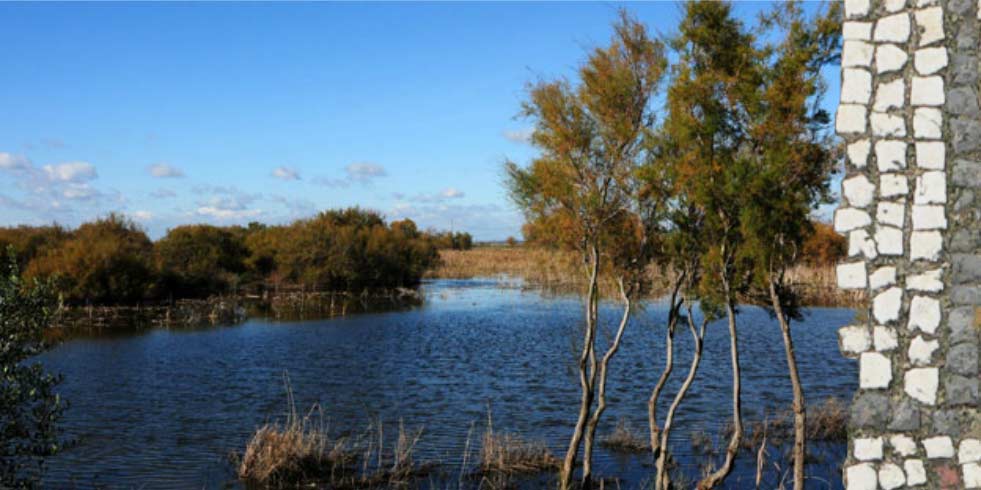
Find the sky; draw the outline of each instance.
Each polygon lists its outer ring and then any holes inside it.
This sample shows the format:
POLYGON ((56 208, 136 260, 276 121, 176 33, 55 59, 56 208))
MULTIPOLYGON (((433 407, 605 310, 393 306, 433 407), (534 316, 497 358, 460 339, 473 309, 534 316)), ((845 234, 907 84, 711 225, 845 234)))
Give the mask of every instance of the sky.
MULTIPOLYGON (((482 241, 520 235, 521 215, 508 200, 502 184, 502 165, 508 159, 524 164, 536 155, 527 142, 532 122, 517 117, 529 81, 572 76, 589 49, 607 44, 620 3, 196 3, 0 4, 0 57, 7 66, 0 81, 0 191, 0 226, 59 223, 71 227, 115 211, 128 215, 157 239, 176 225, 189 223, 242 224, 252 221, 280 223, 314 215, 319 210, 357 205, 382 212, 389 219, 413 218, 422 228, 466 230, 482 241)), ((671 35, 681 17, 680 5, 671 1, 624 5, 655 33, 671 35)), ((734 11, 750 24, 767 3, 737 2, 734 11)), ((836 66, 827 73, 829 109, 838 98, 838 71, 836 66)))

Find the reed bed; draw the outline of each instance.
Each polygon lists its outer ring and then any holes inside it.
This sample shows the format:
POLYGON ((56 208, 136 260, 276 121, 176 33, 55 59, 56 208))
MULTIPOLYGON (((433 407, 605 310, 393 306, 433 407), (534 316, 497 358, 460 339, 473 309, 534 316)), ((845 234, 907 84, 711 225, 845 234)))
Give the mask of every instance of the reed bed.
MULTIPOLYGON (((555 293, 581 292, 585 286, 586 276, 581 259, 574 253, 568 251, 531 246, 483 246, 467 250, 441 250, 439 265, 426 274, 431 278, 464 279, 487 277, 520 280, 524 285, 555 293)), ((856 306, 862 304, 866 298, 862 292, 840 290, 837 286, 835 266, 831 265, 822 266, 800 265, 788 270, 787 279, 801 294, 801 303, 811 306, 856 306)), ((648 296, 658 297, 668 294, 671 277, 651 268, 648 274, 650 278, 648 296)), ((608 297, 614 297, 618 291, 613 279, 607 278, 600 284, 601 292, 608 297)), ((745 298, 752 303, 753 298, 745 298)))

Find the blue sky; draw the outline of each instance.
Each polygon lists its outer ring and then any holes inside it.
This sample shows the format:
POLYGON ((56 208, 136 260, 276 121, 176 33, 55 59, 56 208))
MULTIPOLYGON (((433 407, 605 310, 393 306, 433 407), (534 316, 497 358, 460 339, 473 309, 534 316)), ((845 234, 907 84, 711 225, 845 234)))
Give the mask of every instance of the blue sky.
MULTIPOLYGON (((133 217, 155 238, 176 224, 195 222, 230 224, 255 220, 276 223, 311 215, 320 209, 356 205, 376 209, 392 219, 410 217, 424 227, 464 229, 484 241, 520 235, 521 215, 508 203, 501 184, 501 166, 506 157, 524 163, 535 153, 524 141, 531 124, 516 117, 527 81, 572 75, 588 48, 607 43, 619 3, 341 3, 20 4, 0 3, 0 54, 7 68, 0 84, 0 202, 0 225, 58 223, 71 226, 116 210, 133 217)), ((631 3, 626 6, 657 33, 672 34, 681 15, 677 3, 631 3)), ((748 21, 769 4, 740 1, 735 10, 748 21)), ((827 105, 837 100, 837 68, 829 71, 827 105)))

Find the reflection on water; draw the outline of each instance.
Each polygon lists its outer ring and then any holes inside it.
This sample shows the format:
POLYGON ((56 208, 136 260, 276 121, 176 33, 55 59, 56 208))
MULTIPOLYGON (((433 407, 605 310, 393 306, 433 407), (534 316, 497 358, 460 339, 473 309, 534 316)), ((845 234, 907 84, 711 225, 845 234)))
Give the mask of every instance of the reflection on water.
MULTIPOLYGON (((256 426, 281 416, 286 409, 282 378, 287 371, 300 408, 319 403, 328 411, 335 431, 358 430, 376 416, 394 428, 401 418, 409 428, 424 428, 417 457, 450 465, 460 460, 471 423, 482 424, 490 406, 496 428, 544 440, 560 455, 575 418, 579 394, 575 363, 581 308, 576 297, 549 297, 492 282, 439 280, 425 284, 426 305, 412 310, 291 323, 254 319, 238 326, 191 330, 156 330, 67 341, 42 357, 49 367, 66 375, 60 394, 70 402, 65 428, 79 445, 49 462, 48 488, 107 486, 111 488, 222 488, 234 479, 228 455, 241 449, 256 426)), ((646 429, 646 399, 662 367, 664 304, 650 303, 637 315, 611 368, 604 432, 610 431, 621 416, 637 429, 646 429)), ((678 417, 672 445, 683 469, 697 477, 699 461, 691 454, 690 433, 699 429, 716 435, 730 413, 730 379, 727 330, 721 322, 710 325, 700 374, 678 417)), ((761 308, 743 307, 740 319, 745 418, 760 419, 767 413, 788 407, 791 398, 778 326, 761 308)), ((838 355, 835 329, 852 319, 851 309, 811 309, 804 321, 794 326, 800 371, 810 402, 834 396, 847 399, 856 387, 855 363, 838 355)), ((625 488, 640 486, 652 471, 645 458, 619 457, 599 449, 595 466, 600 474, 625 477, 625 488)), ((811 465, 809 488, 840 488, 838 465, 846 450, 842 444, 827 447, 827 462, 811 465)), ((673 396, 689 360, 690 339, 680 330, 676 340, 679 367, 666 396, 673 396)), ((755 461, 741 460, 730 484, 733 489, 751 487, 755 461)), ((603 315, 612 322, 617 313, 611 306, 603 315)))

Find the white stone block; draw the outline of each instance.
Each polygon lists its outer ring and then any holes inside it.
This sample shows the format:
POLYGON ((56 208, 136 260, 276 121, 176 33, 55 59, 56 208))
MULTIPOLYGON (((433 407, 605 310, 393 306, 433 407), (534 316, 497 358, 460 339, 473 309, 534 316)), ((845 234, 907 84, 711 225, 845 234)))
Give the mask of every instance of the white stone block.
POLYGON ((899 196, 904 196, 909 193, 908 184, 908 180, 905 175, 893 173, 880 174, 880 196, 884 198, 899 196))
POLYGON ((874 31, 874 40, 877 42, 883 42, 904 43, 908 41, 910 34, 910 17, 906 12, 880 18, 876 23, 874 31))
POLYGON ((870 154, 871 144, 869 140, 863 139, 847 145, 847 153, 850 163, 857 168, 863 168, 867 165, 868 155, 870 154))
POLYGON ((944 206, 938 205, 914 205, 912 208, 912 222, 914 230, 946 229, 947 223, 944 206))
POLYGON ((867 276, 865 266, 865 262, 841 263, 836 268, 838 287, 844 289, 865 289, 867 282, 867 276))
POLYGON ((942 47, 934 47, 917 50, 914 56, 914 66, 917 72, 921 75, 931 75, 936 73, 947 66, 949 61, 946 48, 942 47))
POLYGON ((871 73, 864 69, 850 68, 842 69, 841 103, 855 103, 864 104, 868 103, 871 97, 872 89, 872 82, 871 73))
POLYGON ((848 245, 848 257, 855 257, 861 255, 869 259, 875 259, 878 255, 876 244, 868 234, 865 229, 857 229, 849 232, 848 245))
POLYGON ((915 106, 942 106, 945 101, 945 95, 943 78, 939 76, 922 77, 914 76, 911 83, 911 90, 910 103, 915 106))
POLYGON ((912 290, 930 292, 941 292, 944 288, 944 284, 942 279, 943 269, 938 269, 930 270, 917 274, 909 275, 906 280, 906 284, 908 289, 912 290))
POLYGON ((901 229, 904 225, 905 213, 905 203, 901 202, 881 201, 877 203, 876 221, 879 225, 890 225, 901 229))
POLYGON ((872 30, 873 24, 870 22, 846 21, 843 24, 842 36, 843 40, 853 40, 866 41, 871 40, 872 30))
POLYGON ((875 143, 875 150, 877 165, 878 169, 882 172, 887 172, 893 170, 898 170, 906 168, 906 161, 907 143, 899 140, 881 140, 875 143))
POLYGON ((914 134, 916 138, 923 139, 940 139, 942 136, 943 115, 940 109, 934 108, 920 107, 915 109, 914 113, 913 122, 914 134))
MULTIPOLYGON (((905 65, 908 59, 908 55, 905 50, 891 44, 886 44, 877 46, 874 52, 876 68, 876 73, 881 74, 901 70, 905 65)), ((859 49, 863 47, 856 47, 852 56, 857 61, 860 56, 864 56, 865 52, 859 49)), ((865 64, 854 66, 866 66, 865 64)))
POLYGON ((904 461, 904 468, 907 478, 907 484, 910 486, 922 485, 927 483, 926 471, 922 460, 916 459, 912 459, 904 461))
POLYGON ((893 227, 885 226, 878 226, 876 230, 874 237, 877 247, 878 253, 882 255, 898 256, 903 255, 904 251, 903 236, 902 230, 893 227))
MULTIPOLYGON (((905 119, 899 115, 877 112, 872 112, 869 119, 872 127, 873 134, 878 137, 905 137, 907 133, 905 119)), ((847 124, 853 124, 856 122, 852 121, 847 124)), ((839 115, 842 109, 839 108, 839 115)))
POLYGON ((860 461, 874 461, 881 460, 883 456, 883 441, 882 437, 877 437, 873 438, 854 438, 854 449, 853 453, 856 459, 860 461))
POLYGON ((929 171, 917 176, 914 195, 914 203, 919 204, 945 204, 947 201, 947 195, 946 191, 947 187, 946 177, 946 173, 942 171, 929 171))
POLYGON ((933 355, 939 347, 938 340, 926 340, 921 336, 916 336, 910 343, 908 354, 910 360, 914 366, 928 366, 932 364, 933 360, 933 355))
POLYGON ((862 133, 866 130, 867 113, 865 105, 849 104, 843 104, 839 106, 836 118, 836 130, 839 134, 862 133))
POLYGON ((867 327, 854 325, 843 327, 838 330, 840 350, 846 354, 857 355, 869 350, 872 344, 872 338, 867 327))
POLYGON ((876 326, 873 330, 873 339, 875 350, 881 352, 887 352, 897 348, 898 346, 898 337, 896 332, 892 327, 876 326))
MULTIPOLYGON (((939 374, 937 368, 914 368, 909 370, 905 373, 904 384, 904 391, 912 398, 928 405, 935 405, 939 381, 939 374)), ((927 452, 930 458, 930 450, 928 447, 927 452)), ((926 440, 924 444, 926 447, 926 440)))
MULTIPOLYGON (((910 234, 910 258, 914 260, 923 260, 934 261, 938 260, 942 251, 943 243, 943 239, 941 233, 937 231, 917 231, 910 234)), ((879 253, 883 253, 881 249, 879 253)))
POLYGON ((898 320, 902 304, 903 290, 898 287, 892 287, 883 292, 876 295, 873 301, 873 314, 876 321, 883 324, 898 320))
POLYGON ((977 439, 969 438, 961 441, 958 450, 958 462, 962 464, 981 462, 981 440, 977 439))
POLYGON ((894 463, 885 463, 879 468, 878 475, 879 484, 883 490, 893 490, 904 486, 906 482, 906 478, 902 469, 894 463))
POLYGON ((925 296, 915 296, 910 302, 909 323, 908 325, 909 331, 914 332, 918 329, 929 334, 935 334, 940 324, 941 318, 941 309, 939 301, 937 299, 925 296))
POLYGON ((873 45, 863 41, 847 40, 843 42, 842 55, 842 68, 852 67, 867 68, 871 66, 873 57, 875 51, 873 45))
POLYGON ((905 7, 905 0, 884 0, 883 4, 887 12, 897 12, 901 10, 905 7))
POLYGON ((871 218, 867 212, 859 209, 851 208, 839 208, 835 211, 834 226, 835 231, 842 233, 867 226, 871 224, 871 218))
POLYGON ((917 450, 917 446, 915 441, 912 437, 902 434, 897 434, 890 437, 890 444, 893 448, 894 452, 902 456, 911 456, 916 454, 917 450))
POLYGON ((938 0, 915 0, 915 6, 918 7, 925 7, 935 5, 940 1, 938 0))
POLYGON ((896 268, 893 266, 885 266, 877 269, 869 276, 869 287, 874 291, 882 288, 891 286, 896 284, 897 277, 896 272, 896 268))
POLYGON ((915 145, 916 153, 916 164, 919 168, 941 170, 945 169, 945 143, 941 141, 922 142, 918 141, 915 145))
POLYGON ((948 436, 937 436, 925 439, 922 442, 928 459, 948 459, 954 457, 954 447, 951 438, 948 436))
POLYGON ((919 40, 919 46, 926 46, 944 39, 943 14, 941 7, 933 7, 915 11, 915 20, 920 33, 919 40))
POLYGON ((845 14, 847 18, 851 18, 862 17, 868 14, 870 7, 870 0, 845 0, 844 5, 845 14))
POLYGON ((860 463, 846 468, 845 472, 846 490, 877 490, 878 485, 877 478, 877 474, 874 466, 870 463, 860 463))
POLYGON ((963 481, 966 489, 974 489, 981 488, 981 464, 975 463, 969 463, 962 466, 963 470, 963 481))
POLYGON ((861 354, 859 359, 860 369, 860 387, 864 389, 887 389, 892 379, 892 366, 889 358, 877 352, 866 352, 861 354))
POLYGON ((863 174, 859 174, 842 181, 842 193, 852 207, 864 208, 870 205, 873 201, 875 197, 876 186, 870 182, 868 178, 863 174))
MULTIPOLYGON (((878 84, 873 110, 881 112, 885 112, 891 109, 897 109, 905 106, 905 81, 901 78, 892 81, 878 84)), ((860 91, 854 95, 857 97, 861 96, 860 91)), ((856 87, 855 91, 860 90, 856 87)))

